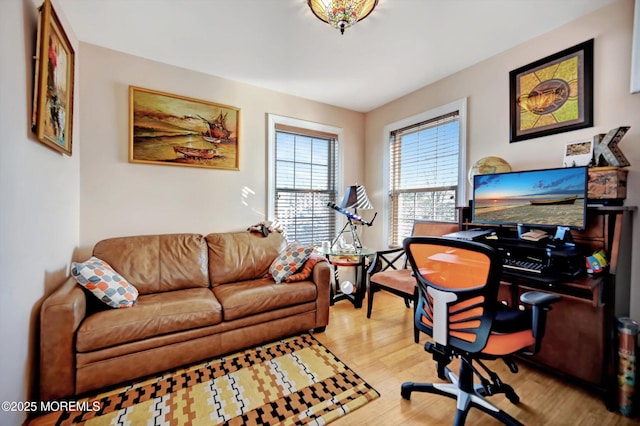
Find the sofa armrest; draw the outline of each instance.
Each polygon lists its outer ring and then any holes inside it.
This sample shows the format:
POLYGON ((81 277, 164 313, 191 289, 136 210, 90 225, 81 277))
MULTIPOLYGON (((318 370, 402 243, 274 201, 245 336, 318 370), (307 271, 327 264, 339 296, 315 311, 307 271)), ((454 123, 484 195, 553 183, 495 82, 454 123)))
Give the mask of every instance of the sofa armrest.
POLYGON ((40 400, 52 400, 74 395, 75 391, 75 341, 76 331, 86 314, 86 294, 73 278, 69 278, 65 283, 48 296, 41 307, 40 318, 40 400))
POLYGON ((328 262, 317 262, 314 268, 311 277, 312 281, 316 284, 317 290, 317 296, 316 305, 317 309, 316 318, 316 328, 323 328, 328 325, 329 319, 330 292, 331 282, 331 269, 328 262))

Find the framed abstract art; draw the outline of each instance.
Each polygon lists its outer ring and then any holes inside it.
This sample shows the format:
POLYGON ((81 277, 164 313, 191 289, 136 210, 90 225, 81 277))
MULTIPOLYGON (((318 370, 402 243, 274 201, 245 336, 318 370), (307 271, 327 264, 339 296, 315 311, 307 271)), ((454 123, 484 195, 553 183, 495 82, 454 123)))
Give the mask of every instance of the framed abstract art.
POLYGON ((582 43, 509 72, 510 94, 510 143, 593 126, 593 51, 594 39, 582 43))
POLYGON ((33 105, 32 128, 40 142, 69 156, 72 154, 72 145, 74 82, 74 51, 61 25, 58 17, 49 0, 45 0, 40 9, 38 28, 33 105))

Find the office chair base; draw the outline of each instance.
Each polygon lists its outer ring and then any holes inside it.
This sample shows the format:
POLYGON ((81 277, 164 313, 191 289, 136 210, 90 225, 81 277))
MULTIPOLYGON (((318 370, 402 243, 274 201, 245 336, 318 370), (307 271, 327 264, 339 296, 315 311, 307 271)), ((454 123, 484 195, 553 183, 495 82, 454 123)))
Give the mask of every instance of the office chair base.
POLYGON ((511 426, 523 426, 522 424, 505 412, 501 410, 489 402, 482 396, 477 393, 473 394, 462 391, 457 384, 449 383, 424 383, 404 382, 401 388, 401 395, 403 399, 410 400, 411 392, 420 392, 436 394, 448 397, 457 400, 457 411, 453 426, 459 426, 464 425, 469 410, 473 407, 478 409, 493 417, 504 424, 511 426))

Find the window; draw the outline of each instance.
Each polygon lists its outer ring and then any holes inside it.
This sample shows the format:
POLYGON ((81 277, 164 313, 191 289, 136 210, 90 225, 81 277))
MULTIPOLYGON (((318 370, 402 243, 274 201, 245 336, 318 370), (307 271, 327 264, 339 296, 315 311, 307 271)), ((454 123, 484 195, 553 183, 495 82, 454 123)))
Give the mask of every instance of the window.
POLYGON ((390 146, 389 155, 389 225, 388 241, 390 246, 400 246, 404 238, 410 235, 414 221, 418 219, 448 222, 456 222, 456 207, 464 197, 462 171, 465 164, 463 118, 465 114, 464 107, 464 103, 456 103, 391 126, 389 133, 390 146))
POLYGON ((336 233, 336 212, 326 206, 328 202, 336 202, 338 183, 338 146, 339 134, 334 129, 316 124, 282 117, 270 116, 269 177, 269 216, 282 222, 286 229, 288 241, 297 241, 304 245, 310 245, 333 239, 336 233))

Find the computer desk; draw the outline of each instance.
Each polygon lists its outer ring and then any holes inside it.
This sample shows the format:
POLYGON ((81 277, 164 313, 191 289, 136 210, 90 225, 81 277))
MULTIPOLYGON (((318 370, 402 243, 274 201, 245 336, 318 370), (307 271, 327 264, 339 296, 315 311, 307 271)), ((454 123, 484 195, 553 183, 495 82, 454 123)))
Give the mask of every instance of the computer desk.
MULTIPOLYGON (((532 357, 520 357, 525 361, 583 386, 601 392, 609 409, 616 408, 618 362, 617 355, 617 318, 628 316, 630 305, 631 243, 632 217, 636 207, 627 206, 613 207, 588 207, 586 230, 570 232, 576 244, 587 252, 602 248, 609 254, 609 266, 599 274, 585 274, 576 277, 555 275, 539 277, 507 271, 503 273, 499 297, 500 301, 510 306, 520 306, 519 298, 522 293, 533 290, 559 294, 563 299, 554 304, 547 317, 546 330, 540 352, 532 357)), ((469 207, 459 208, 460 229, 476 228, 480 225, 470 223, 469 207)))

